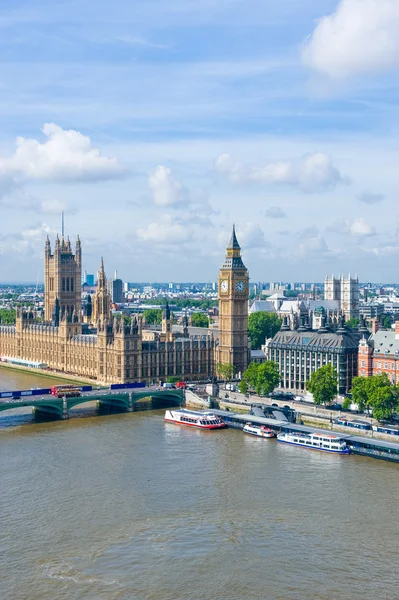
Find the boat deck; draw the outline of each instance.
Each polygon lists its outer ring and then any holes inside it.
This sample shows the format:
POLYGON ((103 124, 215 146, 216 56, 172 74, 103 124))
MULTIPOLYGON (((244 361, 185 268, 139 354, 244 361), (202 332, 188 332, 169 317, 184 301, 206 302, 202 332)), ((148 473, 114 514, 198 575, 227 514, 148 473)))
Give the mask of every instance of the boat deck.
POLYGON ((212 408, 212 412, 222 418, 228 426, 242 429, 248 421, 261 425, 265 425, 278 432, 299 432, 307 434, 316 433, 322 434, 323 436, 332 435, 336 436, 345 441, 353 453, 395 462, 399 462, 399 443, 350 434, 344 434, 340 432, 307 426, 248 414, 236 413, 212 408))

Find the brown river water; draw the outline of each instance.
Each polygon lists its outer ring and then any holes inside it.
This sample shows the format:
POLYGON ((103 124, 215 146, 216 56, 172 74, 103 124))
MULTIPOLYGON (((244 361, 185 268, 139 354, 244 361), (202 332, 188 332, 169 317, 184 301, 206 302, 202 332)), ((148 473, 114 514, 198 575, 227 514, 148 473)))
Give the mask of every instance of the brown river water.
MULTIPOLYGON (((69 421, 35 423, 30 412, 0 413, 0 487, 1 491, 0 576, 0 600, 235 600, 254 599, 287 600, 398 600, 399 523, 397 517, 399 490, 399 465, 356 456, 334 456, 279 444, 274 440, 255 439, 236 430, 200 431, 163 423, 164 410, 143 411, 127 414, 98 416, 94 407, 76 411, 69 421)), ((0 369, 0 389, 24 389, 51 385, 43 378, 0 369)))

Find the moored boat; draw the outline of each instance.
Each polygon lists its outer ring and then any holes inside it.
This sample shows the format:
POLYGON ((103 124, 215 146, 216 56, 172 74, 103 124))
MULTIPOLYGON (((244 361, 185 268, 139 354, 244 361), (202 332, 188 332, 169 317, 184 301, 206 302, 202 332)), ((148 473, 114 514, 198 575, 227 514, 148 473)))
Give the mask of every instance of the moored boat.
POLYGON ((338 454, 349 454, 350 450, 344 439, 333 435, 315 433, 311 434, 307 434, 296 432, 289 432, 285 433, 281 433, 277 435, 277 441, 293 445, 306 447, 315 450, 338 454))
POLYGON ((248 434, 253 435, 264 438, 272 438, 276 437, 275 432, 271 429, 265 426, 256 424, 252 424, 251 422, 247 422, 243 429, 243 432, 248 434))
POLYGON ((164 419, 165 421, 187 426, 203 429, 220 429, 226 427, 226 424, 217 416, 211 412, 208 411, 204 412, 191 411, 186 409, 178 409, 176 410, 167 410, 164 419))

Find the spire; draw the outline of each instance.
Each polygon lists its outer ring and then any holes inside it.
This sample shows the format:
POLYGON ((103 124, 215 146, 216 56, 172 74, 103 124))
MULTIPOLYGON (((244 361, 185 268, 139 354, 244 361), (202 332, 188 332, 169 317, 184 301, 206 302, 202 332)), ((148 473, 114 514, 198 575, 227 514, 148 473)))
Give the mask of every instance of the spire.
POLYGON ((235 231, 235 224, 233 224, 233 227, 231 237, 229 243, 227 247, 229 249, 240 249, 240 246, 237 239, 235 231))
POLYGON ((166 307, 165 307, 163 315, 164 319, 169 320, 170 320, 170 309, 169 304, 170 303, 166 302, 166 307))
POLYGON ((47 234, 45 245, 45 255, 49 256, 51 253, 51 248, 49 236, 47 234))
POLYGON ((242 261, 241 254, 241 249, 237 239, 235 230, 235 226, 233 223, 233 227, 231 237, 226 249, 226 256, 225 261, 222 266, 223 269, 245 269, 245 266, 242 261))
POLYGON ((106 288, 107 282, 105 273, 103 257, 101 257, 100 268, 98 272, 97 290, 106 288))
POLYGON ((59 326, 60 318, 60 306, 58 296, 57 296, 55 300, 52 317, 53 325, 57 327, 59 326))

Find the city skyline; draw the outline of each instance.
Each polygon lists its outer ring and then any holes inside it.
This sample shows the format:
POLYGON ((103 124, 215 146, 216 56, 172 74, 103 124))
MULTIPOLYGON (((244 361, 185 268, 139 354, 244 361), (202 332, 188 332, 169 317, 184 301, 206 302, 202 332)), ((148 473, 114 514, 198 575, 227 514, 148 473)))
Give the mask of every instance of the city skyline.
POLYGON ((287 1, 223 0, 216 4, 207 0, 191 7, 186 0, 134 2, 116 1, 111 14, 108 3, 83 0, 65 7, 39 0, 32 9, 22 0, 3 2, 0 75, 4 84, 0 114, 2 135, 0 139, 0 282, 43 281, 42 250, 45 237, 60 231, 60 212, 66 211, 66 231, 73 240, 79 234, 86 247, 83 269, 95 274, 101 254, 110 274, 117 268, 122 280, 169 281, 215 280, 231 225, 234 221, 251 281, 323 281, 325 273, 358 273, 363 281, 391 281, 399 249, 396 201, 399 179, 396 163, 399 148, 397 106, 399 51, 399 1, 378 0, 354 0, 287 1))

